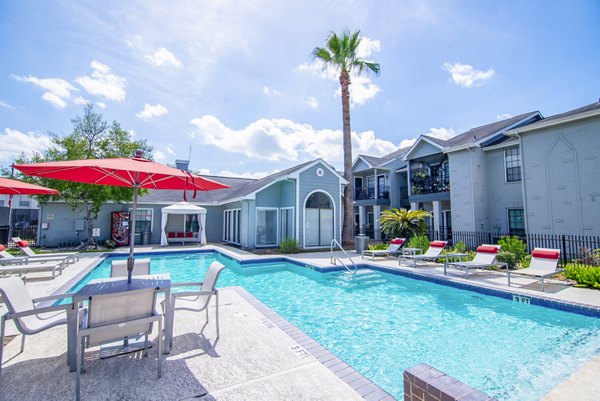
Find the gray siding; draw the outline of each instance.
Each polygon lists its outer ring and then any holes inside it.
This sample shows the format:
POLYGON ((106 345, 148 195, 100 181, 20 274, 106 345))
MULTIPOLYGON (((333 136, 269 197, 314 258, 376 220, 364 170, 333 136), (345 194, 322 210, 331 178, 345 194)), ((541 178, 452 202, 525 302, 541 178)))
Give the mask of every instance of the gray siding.
POLYGON ((221 242, 223 239, 223 211, 227 208, 231 208, 233 207, 213 206, 202 206, 207 209, 206 220, 206 232, 207 242, 221 242))
POLYGON ((368 164, 363 161, 364 160, 359 159, 355 164, 353 167, 353 172, 355 171, 357 172, 369 169, 370 168, 371 168, 368 164))
POLYGON ((416 147, 412 150, 409 156, 410 159, 414 159, 435 154, 442 153, 442 152, 438 147, 434 146, 429 143, 424 141, 420 141, 416 147))
POLYGON ((509 232, 507 209, 518 208, 523 208, 523 202, 522 185, 521 181, 515 182, 506 182, 505 175, 505 170, 504 149, 498 149, 490 151, 484 152, 486 161, 486 181, 488 182, 487 203, 486 213, 487 217, 485 231, 494 231, 509 232))
POLYGON ((527 230, 531 233, 539 233, 583 235, 600 235, 600 180, 597 175, 600 170, 600 117, 522 133, 522 161, 524 176, 527 230))
POLYGON ((452 222, 453 230, 462 231, 475 230, 475 221, 473 195, 472 175, 471 162, 472 158, 469 151, 464 151, 449 153, 450 185, 451 190, 450 193, 452 216, 452 222))

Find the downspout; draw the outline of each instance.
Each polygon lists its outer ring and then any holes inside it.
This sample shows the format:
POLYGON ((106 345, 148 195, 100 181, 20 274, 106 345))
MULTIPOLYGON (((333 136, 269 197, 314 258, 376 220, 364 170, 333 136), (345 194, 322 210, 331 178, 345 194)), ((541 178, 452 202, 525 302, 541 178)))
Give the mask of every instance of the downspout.
POLYGON ((525 179, 524 164, 525 166, 524 159, 524 155, 522 143, 522 139, 519 133, 517 131, 516 134, 519 144, 519 149, 521 161, 521 183, 522 189, 523 205, 525 221, 525 228, 526 234, 529 233, 528 224, 527 212, 526 193, 525 179))

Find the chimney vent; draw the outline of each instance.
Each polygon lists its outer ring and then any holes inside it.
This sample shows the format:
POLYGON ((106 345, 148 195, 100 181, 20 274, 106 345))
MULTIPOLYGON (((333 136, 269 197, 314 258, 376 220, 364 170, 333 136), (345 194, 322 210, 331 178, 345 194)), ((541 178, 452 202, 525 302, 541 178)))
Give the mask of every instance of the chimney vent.
POLYGON ((175 160, 176 168, 181 170, 188 171, 189 171, 189 160, 175 160))

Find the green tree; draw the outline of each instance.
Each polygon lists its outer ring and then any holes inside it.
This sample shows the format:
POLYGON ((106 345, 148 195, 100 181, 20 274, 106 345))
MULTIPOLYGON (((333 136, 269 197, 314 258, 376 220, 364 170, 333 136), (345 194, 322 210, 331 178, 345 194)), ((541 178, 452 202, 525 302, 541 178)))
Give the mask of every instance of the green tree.
MULTIPOLYGON (((94 112, 93 105, 89 104, 84 107, 83 117, 78 116, 72 119, 73 132, 65 136, 60 136, 49 131, 53 145, 41 154, 36 152, 30 159, 23 154, 14 162, 18 164, 85 159, 126 157, 132 157, 137 149, 142 150, 148 157, 151 153, 152 149, 145 140, 132 140, 129 133, 123 130, 118 122, 114 121, 110 125, 101 114, 94 112)), ((54 188, 60 191, 60 196, 48 196, 38 197, 41 202, 60 199, 68 203, 74 211, 84 210, 88 236, 87 247, 96 247, 92 234, 95 221, 102 206, 108 202, 122 203, 132 201, 133 193, 133 188, 78 183, 69 181, 55 180, 36 177, 35 179, 21 175, 19 179, 35 182, 47 187, 54 188)))
POLYGON ((314 59, 320 60, 327 66, 332 66, 340 71, 339 79, 341 91, 343 126, 343 142, 344 176, 347 182, 344 192, 344 218, 342 232, 342 243, 352 243, 354 234, 354 226, 352 164, 352 150, 351 135, 349 89, 351 82, 350 75, 352 71, 361 74, 369 72, 379 75, 380 67, 378 63, 362 59, 357 56, 357 50, 361 41, 360 30, 352 32, 345 31, 339 36, 335 33, 331 33, 324 47, 316 47, 312 53, 314 59))
POLYGON ((382 232, 389 237, 409 237, 416 235, 422 234, 428 229, 423 219, 430 217, 430 213, 422 210, 411 210, 395 208, 391 210, 384 210, 381 214, 379 219, 382 232))

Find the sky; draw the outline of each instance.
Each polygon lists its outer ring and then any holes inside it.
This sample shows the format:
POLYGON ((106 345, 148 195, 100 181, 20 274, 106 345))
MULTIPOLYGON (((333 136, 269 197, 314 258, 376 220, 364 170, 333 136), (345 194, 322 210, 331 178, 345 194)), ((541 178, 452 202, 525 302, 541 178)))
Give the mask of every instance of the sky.
POLYGON ((324 45, 329 33, 360 30, 359 57, 380 63, 381 75, 352 75, 351 106, 353 153, 381 156, 412 143, 421 134, 446 139, 475 127, 534 110, 548 116, 600 101, 600 0, 548 1, 338 0, 144 1, 0 0, 0 166, 9 166, 21 152, 42 151, 52 144, 48 132, 64 135, 72 132, 72 118, 83 115, 83 105, 89 103, 110 122, 115 120, 136 139, 146 139, 152 147, 155 161, 171 164, 177 159, 190 159, 190 169, 205 174, 258 178, 319 157, 341 170, 342 166, 342 123, 338 71, 325 68, 311 57, 313 48, 324 45))

